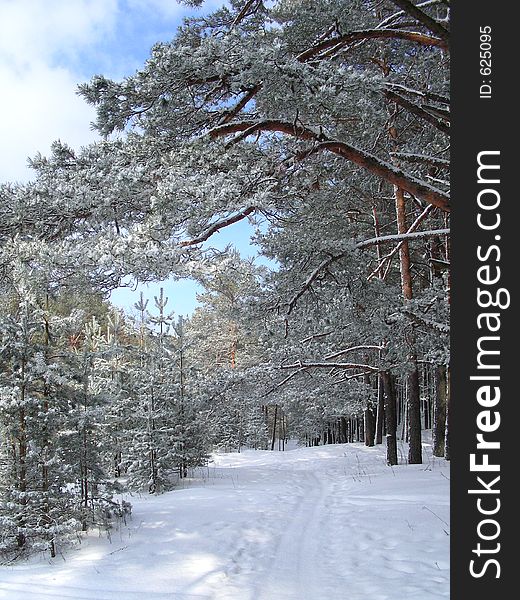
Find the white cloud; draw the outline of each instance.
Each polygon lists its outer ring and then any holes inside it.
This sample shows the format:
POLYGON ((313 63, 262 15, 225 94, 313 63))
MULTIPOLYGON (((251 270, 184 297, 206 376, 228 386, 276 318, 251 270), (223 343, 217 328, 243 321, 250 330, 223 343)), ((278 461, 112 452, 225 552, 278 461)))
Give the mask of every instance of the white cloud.
POLYGON ((59 138, 76 147, 86 144, 96 137, 89 124, 94 118, 94 111, 76 93, 77 85, 84 77, 65 65, 73 62, 70 58, 112 31, 115 26, 117 15, 117 0, 0 0, 0 88, 0 181, 27 180, 30 176, 25 160, 39 151, 46 154, 52 141, 59 138))
MULTIPOLYGON (((146 36, 156 27, 173 28, 183 14, 198 12, 180 5, 174 0, 0 0, 0 162, 0 182, 27 180, 32 174, 27 168, 27 157, 32 157, 39 151, 46 155, 53 140, 59 139, 75 147, 87 144, 96 137, 90 126, 95 117, 95 111, 76 95, 77 84, 90 78, 90 58, 105 74, 119 79, 128 70, 133 70, 134 55, 128 52, 128 43, 119 48, 118 42, 128 35, 138 36, 146 31, 146 36), (139 29, 139 25, 150 14, 150 29, 139 29)), ((207 12, 222 4, 224 0, 206 0, 202 12, 207 12)))
POLYGON ((50 68, 43 64, 30 66, 22 76, 0 65, 0 83, 3 91, 0 98, 0 181, 24 181, 31 175, 27 167, 27 157, 32 157, 39 151, 45 154, 48 150, 52 141, 58 138, 77 148, 95 139, 95 135, 89 125, 95 118, 94 110, 75 94, 77 80, 72 73, 60 68, 50 68))
POLYGON ((2 17, 0 24, 0 57, 7 58, 15 65, 19 67, 25 64, 31 64, 36 57, 40 60, 50 61, 56 53, 73 52, 77 48, 91 43, 108 31, 112 30, 115 24, 118 5, 117 0, 0 0, 0 10, 2 17))

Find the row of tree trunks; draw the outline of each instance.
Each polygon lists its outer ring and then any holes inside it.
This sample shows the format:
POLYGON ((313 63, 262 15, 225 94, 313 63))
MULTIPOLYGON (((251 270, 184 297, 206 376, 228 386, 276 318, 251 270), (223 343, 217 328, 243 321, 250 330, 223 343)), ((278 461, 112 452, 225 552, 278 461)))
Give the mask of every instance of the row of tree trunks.
POLYGON ((285 451, 288 432, 287 420, 287 416, 281 406, 275 404, 273 405, 263 405, 262 408, 269 437, 268 448, 273 452, 278 440, 278 450, 285 451))
MULTIPOLYGON (((377 401, 375 405, 367 405, 361 416, 342 416, 326 424, 320 433, 306 436, 306 446, 315 446, 342 443, 364 442, 367 447, 382 444, 386 435, 387 453, 387 461, 389 465, 398 465, 398 428, 402 428, 401 438, 408 442, 411 448, 408 458, 408 463, 417 464, 422 458, 421 429, 426 428, 432 430, 434 456, 449 459, 449 371, 446 365, 425 365, 419 370, 416 359, 412 364, 412 369, 405 378, 398 383, 395 376, 388 371, 380 373, 376 380, 377 392, 377 401), (421 381, 423 392, 424 401, 421 401, 421 381), (430 406, 434 410, 430 416, 430 406)), ((282 407, 278 405, 263 406, 269 431, 269 448, 274 451, 278 439, 278 450, 284 450, 288 433, 286 417, 282 407)), ((370 378, 366 375, 365 382, 370 385, 370 378)))

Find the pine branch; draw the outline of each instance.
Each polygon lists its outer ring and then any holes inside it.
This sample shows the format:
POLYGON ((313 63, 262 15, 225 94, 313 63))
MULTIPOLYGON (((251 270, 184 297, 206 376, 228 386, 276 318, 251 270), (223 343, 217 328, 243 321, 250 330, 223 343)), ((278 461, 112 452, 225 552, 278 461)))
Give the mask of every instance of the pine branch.
POLYGON ((402 242, 411 239, 417 239, 442 235, 449 235, 451 229, 439 229, 435 230, 414 232, 406 232, 408 233, 390 235, 373 238, 365 240, 356 244, 356 248, 362 249, 381 243, 396 241, 402 242))
MULTIPOLYGON (((402 246, 404 242, 400 242, 391 252, 381 259, 379 266, 371 273, 367 279, 369 281, 383 269, 386 264, 388 264, 392 257, 399 251, 402 246)), ((411 233, 415 231, 420 224, 428 215, 432 211, 434 207, 430 205, 425 208, 425 209, 416 219, 408 229, 407 233, 411 233)))
POLYGON ((385 94, 388 100, 397 104, 415 116, 427 122, 432 125, 440 131, 447 135, 450 135, 450 127, 444 122, 422 108, 403 97, 391 91, 387 91, 385 94))
POLYGON ((447 29, 409 0, 390 0, 396 5, 423 25, 447 44, 449 43, 450 37, 450 33, 447 29))
POLYGON ((330 360, 354 351, 363 350, 381 350, 385 348, 383 346, 373 345, 360 345, 354 346, 349 348, 338 351, 332 354, 325 356, 325 360, 330 360))
POLYGON ((296 305, 298 301, 302 296, 310 287, 319 275, 323 269, 330 265, 335 261, 340 259, 346 254, 342 253, 342 254, 329 257, 320 263, 313 271, 308 277, 298 292, 290 301, 288 307, 287 314, 289 315, 292 311, 296 305))
POLYGON ((247 17, 253 14, 259 9, 262 4, 262 0, 248 0, 246 3, 237 15, 232 24, 231 29, 235 27, 243 21, 247 17), (256 3, 256 7, 252 8, 255 3, 256 3))
POLYGON ((378 372, 382 370, 377 367, 369 365, 357 363, 345 363, 339 362, 339 363, 312 361, 297 361, 299 362, 288 365, 281 365, 280 369, 308 369, 310 368, 343 369, 347 370, 360 368, 370 372, 378 372))
POLYGON ((436 157, 430 156, 422 155, 400 152, 394 152, 390 154, 396 158, 404 160, 407 162, 412 163, 427 164, 439 168, 446 169, 450 167, 450 161, 436 157))
POLYGON ((319 143, 308 153, 323 150, 327 150, 350 161, 414 196, 449 213, 449 194, 423 181, 417 179, 411 175, 367 152, 344 142, 327 138, 322 132, 318 133, 307 127, 275 119, 256 122, 249 121, 226 124, 216 127, 209 131, 209 136, 214 139, 235 133, 239 133, 232 142, 235 143, 257 132, 263 132, 267 131, 283 133, 293 136, 299 139, 313 141, 319 143))
POLYGON ((322 52, 331 48, 339 46, 343 47, 362 40, 377 39, 399 39, 414 42, 424 46, 439 47, 447 51, 448 45, 444 40, 418 32, 414 32, 398 29, 369 29, 367 30, 353 31, 338 37, 322 41, 301 53, 295 58, 300 62, 305 62, 310 59, 314 58, 322 52))

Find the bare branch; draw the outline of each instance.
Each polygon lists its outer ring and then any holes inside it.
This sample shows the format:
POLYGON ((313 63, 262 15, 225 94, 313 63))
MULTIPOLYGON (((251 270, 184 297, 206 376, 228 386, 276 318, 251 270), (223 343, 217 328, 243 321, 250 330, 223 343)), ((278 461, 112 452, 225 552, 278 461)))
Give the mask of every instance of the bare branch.
POLYGON ((424 325, 430 328, 438 331, 442 333, 449 333, 450 329, 449 325, 446 325, 418 315, 409 311, 403 311, 410 319, 418 324, 424 325))
MULTIPOLYGON (((371 273, 367 279, 369 281, 383 269, 386 264, 390 265, 390 261, 393 256, 399 251, 401 247, 404 242, 400 242, 391 252, 381 259, 378 267, 371 273)), ((420 224, 434 208, 431 204, 425 208, 425 209, 416 219, 408 229, 407 233, 411 233, 417 229, 420 224)))
MULTIPOLYGON (((377 27, 380 28, 388 27, 394 24, 394 22, 403 16, 406 15, 405 11, 401 10, 384 19, 377 27)), ((442 2, 442 0, 428 0, 417 5, 417 7, 423 7, 425 6, 438 4, 442 2)))
POLYGON ((261 88, 261 84, 257 84, 244 95, 234 107, 225 112, 219 123, 220 124, 224 124, 229 123, 232 119, 236 117, 241 110, 247 105, 249 101, 253 99, 256 94, 261 88))
POLYGON ((248 16, 255 13, 258 9, 262 3, 262 0, 248 0, 244 6, 240 11, 234 20, 231 26, 231 29, 235 27, 248 16), (255 3, 258 5, 251 9, 255 3))
POLYGON ((438 93, 430 91, 422 91, 407 87, 400 84, 389 82, 385 83, 385 88, 390 89, 396 89, 403 93, 408 94, 413 96, 417 96, 425 99, 448 105, 450 104, 450 99, 446 96, 444 96, 438 93))
POLYGON ((317 334, 312 335, 300 340, 301 345, 302 344, 306 343, 315 339, 319 339, 325 337, 334 333, 334 329, 333 331, 325 332, 317 334))
POLYGON ((256 211, 256 207, 252 206, 245 209, 237 214, 217 222, 210 226, 206 231, 206 232, 193 239, 182 242, 179 244, 182 248, 199 244, 207 240, 215 233, 221 229, 242 220, 256 211))
POLYGON ((335 261, 338 260, 344 256, 344 252, 342 254, 334 256, 330 256, 319 264, 312 272, 308 277, 297 294, 293 297, 289 303, 287 314, 289 315, 295 307, 297 302, 301 297, 309 288, 316 279, 322 270, 331 264, 335 261))
POLYGON ((383 346, 371 345, 360 345, 341 350, 332 354, 325 356, 325 360, 329 360, 346 354, 354 351, 361 350, 381 350, 385 348, 383 346))
POLYGON ((264 397, 268 396, 276 390, 284 385, 290 380, 294 377, 303 372, 307 370, 304 366, 302 368, 295 371, 285 378, 280 382, 267 391, 264 395, 264 397))

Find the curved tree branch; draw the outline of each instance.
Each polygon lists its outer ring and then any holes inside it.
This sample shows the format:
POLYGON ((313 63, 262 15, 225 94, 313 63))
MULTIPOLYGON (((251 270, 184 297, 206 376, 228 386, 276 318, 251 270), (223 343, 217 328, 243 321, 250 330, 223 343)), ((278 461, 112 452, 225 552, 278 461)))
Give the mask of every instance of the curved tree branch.
POLYGON ((282 133, 293 136, 300 139, 318 142, 318 144, 312 151, 327 150, 346 159, 363 168, 380 178, 402 189, 415 197, 435 206, 447 212, 450 210, 449 195, 445 192, 423 181, 417 179, 411 175, 365 151, 343 142, 327 138, 322 132, 318 133, 306 127, 292 123, 276 120, 266 120, 258 122, 240 122, 223 125, 216 127, 209 132, 210 137, 214 139, 235 133, 240 133, 234 140, 236 142, 256 132, 268 131, 282 133))
POLYGON ((300 62, 304 62, 318 55, 322 52, 330 48, 335 47, 345 46, 359 41, 371 39, 399 39, 413 42, 422 45, 432 47, 439 47, 444 50, 448 50, 448 45, 444 40, 421 33, 397 29, 370 29, 366 30, 353 31, 338 37, 322 41, 301 53, 295 58, 300 62))
POLYGON ((179 244, 182 247, 186 247, 196 245, 208 240, 212 235, 221 229, 242 220, 255 211, 257 207, 251 206, 236 214, 213 224, 202 234, 190 240, 184 241, 179 244))

